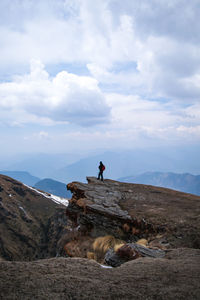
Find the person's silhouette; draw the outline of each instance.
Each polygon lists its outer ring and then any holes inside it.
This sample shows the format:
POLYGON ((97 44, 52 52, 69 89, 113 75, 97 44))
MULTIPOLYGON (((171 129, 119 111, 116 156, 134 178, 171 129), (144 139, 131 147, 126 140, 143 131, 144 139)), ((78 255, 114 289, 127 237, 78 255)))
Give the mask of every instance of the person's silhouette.
POLYGON ((105 170, 105 166, 103 165, 102 161, 100 161, 99 168, 98 181, 101 177, 101 181, 103 181, 103 171, 105 170))

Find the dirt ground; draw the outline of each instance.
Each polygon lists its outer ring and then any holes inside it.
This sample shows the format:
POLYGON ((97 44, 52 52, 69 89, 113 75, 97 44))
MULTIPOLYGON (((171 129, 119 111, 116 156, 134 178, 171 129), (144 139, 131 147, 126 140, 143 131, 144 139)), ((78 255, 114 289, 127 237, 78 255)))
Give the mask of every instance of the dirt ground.
POLYGON ((141 258, 124 264, 117 268, 104 268, 94 261, 80 258, 55 258, 35 261, 33 262, 16 262, 0 261, 0 299, 68 299, 72 300, 97 299, 156 299, 160 300, 181 299, 200 299, 200 286, 199 282, 200 274, 200 250, 196 249, 175 249, 167 252, 166 258, 161 259, 141 258))

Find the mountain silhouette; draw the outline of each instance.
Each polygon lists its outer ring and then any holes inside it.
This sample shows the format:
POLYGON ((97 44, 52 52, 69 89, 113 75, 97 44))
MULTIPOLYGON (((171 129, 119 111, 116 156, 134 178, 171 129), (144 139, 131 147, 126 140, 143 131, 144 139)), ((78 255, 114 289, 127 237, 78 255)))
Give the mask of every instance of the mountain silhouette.
POLYGON ((188 173, 182 174, 178 174, 170 172, 147 172, 142 174, 134 176, 129 176, 121 178, 119 178, 119 181, 133 183, 147 184, 162 187, 164 187, 188 193, 197 194, 195 195, 200 195, 200 175, 193 175, 188 173))
POLYGON ((30 186, 32 186, 37 182, 41 179, 40 178, 32 175, 28 172, 22 171, 0 171, 0 174, 5 175, 21 182, 30 186))
POLYGON ((60 197, 67 198, 71 198, 71 192, 66 190, 66 184, 63 183, 49 178, 45 178, 47 179, 40 180, 33 186, 37 189, 47 192, 51 194, 56 195, 60 197))

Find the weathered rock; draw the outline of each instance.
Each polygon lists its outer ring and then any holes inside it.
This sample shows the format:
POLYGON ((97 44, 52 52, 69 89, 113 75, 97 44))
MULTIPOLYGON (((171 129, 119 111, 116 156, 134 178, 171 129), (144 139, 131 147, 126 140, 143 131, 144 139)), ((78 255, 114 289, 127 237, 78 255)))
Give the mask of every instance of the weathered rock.
POLYGON ((106 254, 104 260, 107 265, 114 267, 118 267, 122 264, 128 261, 129 260, 125 257, 122 257, 117 254, 114 250, 115 249, 109 249, 106 254))
POLYGON ((164 240, 164 244, 169 245, 169 247, 189 247, 200 248, 200 221, 198 216, 200 215, 200 197, 193 195, 179 192, 164 188, 150 186, 146 185, 122 183, 111 180, 99 181, 95 178, 89 176, 87 184, 76 182, 70 183, 67 187, 73 194, 66 212, 73 222, 75 226, 79 225, 83 235, 86 233, 92 237, 111 235, 129 242, 134 242, 140 238, 146 238, 150 242, 156 238, 158 241, 157 245, 159 245, 159 241, 164 240), (159 233, 160 238, 157 238, 159 233))
POLYGON ((165 256, 165 252, 161 250, 156 250, 147 248, 135 243, 127 243, 118 249, 116 252, 112 249, 111 249, 106 253, 105 258, 105 262, 109 265, 113 267, 115 267, 119 266, 123 263, 132 260, 136 259, 140 257, 162 258, 165 256))

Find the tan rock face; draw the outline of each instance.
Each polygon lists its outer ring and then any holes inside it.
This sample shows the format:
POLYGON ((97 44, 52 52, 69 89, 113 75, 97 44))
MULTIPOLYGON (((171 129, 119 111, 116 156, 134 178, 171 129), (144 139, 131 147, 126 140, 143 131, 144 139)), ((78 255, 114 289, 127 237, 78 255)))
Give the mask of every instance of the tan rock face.
POLYGON ((200 248, 200 221, 198 217, 200 214, 200 197, 193 195, 179 192, 164 188, 150 186, 146 185, 122 183, 116 181, 108 180, 102 182, 92 177, 88 177, 88 184, 76 182, 71 183, 66 187, 74 193, 66 212, 73 222, 80 227, 80 232, 87 232, 87 236, 96 237, 110 235, 126 241, 134 242, 141 238, 147 239, 149 243, 157 239, 156 248, 159 244, 162 249, 166 246, 172 248, 183 247, 200 248))

